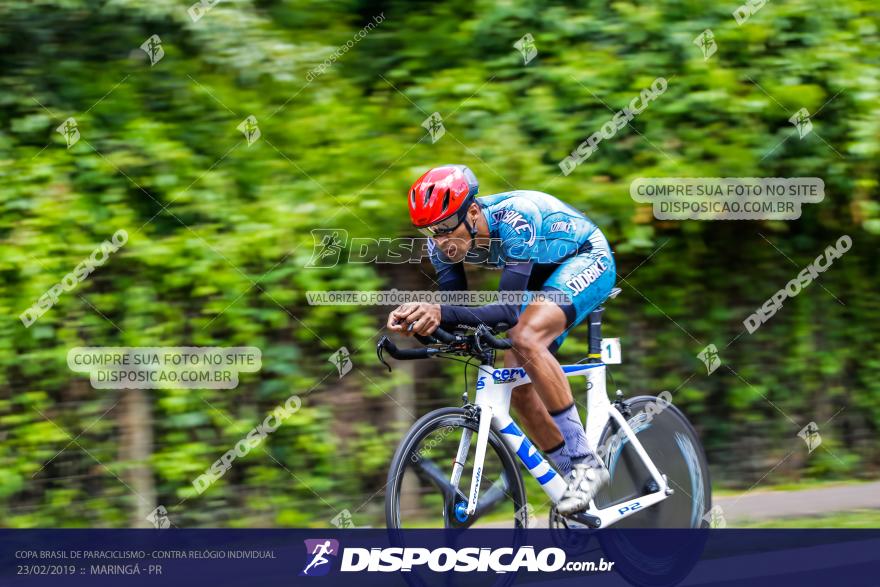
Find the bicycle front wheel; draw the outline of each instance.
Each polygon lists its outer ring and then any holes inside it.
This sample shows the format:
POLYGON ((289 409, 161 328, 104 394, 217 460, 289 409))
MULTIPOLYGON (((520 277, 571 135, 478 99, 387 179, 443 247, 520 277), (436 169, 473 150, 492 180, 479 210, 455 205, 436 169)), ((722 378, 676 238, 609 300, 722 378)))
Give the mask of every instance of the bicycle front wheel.
POLYGON ((491 429, 479 484, 479 495, 476 511, 468 517, 462 510, 467 503, 474 467, 473 463, 479 422, 471 410, 464 408, 444 408, 427 414, 415 423, 399 445, 390 466, 386 491, 386 523, 389 528, 463 528, 472 527, 522 528, 528 525, 528 511, 523 481, 516 461, 497 433, 491 429))

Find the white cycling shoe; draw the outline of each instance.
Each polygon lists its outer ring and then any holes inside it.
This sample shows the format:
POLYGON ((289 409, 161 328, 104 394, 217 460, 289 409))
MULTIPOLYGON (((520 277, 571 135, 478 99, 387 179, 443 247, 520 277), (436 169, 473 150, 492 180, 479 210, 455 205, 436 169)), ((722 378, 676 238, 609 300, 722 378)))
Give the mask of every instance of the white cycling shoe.
POLYGON ((609 471, 603 466, 595 468, 585 464, 576 464, 568 475, 568 487, 563 495, 563 499, 556 505, 556 510, 563 515, 570 515, 585 510, 598 492, 610 479, 609 471))

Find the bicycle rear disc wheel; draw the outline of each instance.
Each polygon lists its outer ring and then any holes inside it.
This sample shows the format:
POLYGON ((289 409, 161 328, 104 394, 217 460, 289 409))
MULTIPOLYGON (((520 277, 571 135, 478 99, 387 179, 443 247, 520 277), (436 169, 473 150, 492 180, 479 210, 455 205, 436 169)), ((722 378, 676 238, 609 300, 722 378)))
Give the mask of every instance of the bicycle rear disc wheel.
POLYGON ((484 463, 480 476, 477 511, 467 517, 462 510, 466 505, 474 472, 473 464, 479 421, 465 408, 444 408, 427 414, 415 423, 399 445, 390 466, 386 491, 386 523, 389 528, 447 528, 462 529, 470 527, 517 528, 527 527, 528 515, 524 485, 516 461, 495 431, 490 431, 484 463), (462 443, 468 446, 459 482, 452 486, 453 466, 462 443))
MULTIPOLYGON (((661 502, 614 523, 614 528, 693 528, 708 527, 704 516, 711 508, 711 487, 707 460, 697 434, 681 411, 673 405, 665 404, 656 397, 639 396, 624 402, 629 409, 628 423, 661 474, 665 474, 674 493, 661 502), (647 412, 646 407, 652 404, 658 407, 647 412)), ((657 490, 650 473, 627 438, 619 429, 615 422, 610 421, 602 433, 600 444, 604 449, 605 462, 611 474, 611 481, 596 497, 596 507, 603 509, 657 490)))

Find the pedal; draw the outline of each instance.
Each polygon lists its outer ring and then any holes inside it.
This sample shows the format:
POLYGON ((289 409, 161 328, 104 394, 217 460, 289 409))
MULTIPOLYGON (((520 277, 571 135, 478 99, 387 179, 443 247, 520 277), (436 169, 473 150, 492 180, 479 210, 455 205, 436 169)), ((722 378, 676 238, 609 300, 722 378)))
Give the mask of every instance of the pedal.
POLYGON ((564 517, 594 529, 600 528, 602 523, 600 518, 583 512, 579 512, 564 517))

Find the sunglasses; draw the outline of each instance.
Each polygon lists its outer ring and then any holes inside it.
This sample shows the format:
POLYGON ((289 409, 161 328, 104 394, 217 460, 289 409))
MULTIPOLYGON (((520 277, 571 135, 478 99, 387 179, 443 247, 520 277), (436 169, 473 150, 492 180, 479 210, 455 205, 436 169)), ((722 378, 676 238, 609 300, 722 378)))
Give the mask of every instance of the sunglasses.
POLYGON ((460 219, 457 214, 432 225, 417 229, 424 235, 430 237, 452 233, 465 220, 463 215, 460 219))

